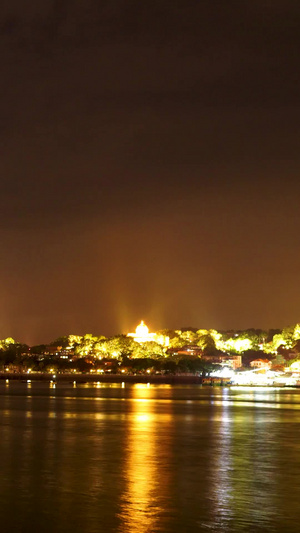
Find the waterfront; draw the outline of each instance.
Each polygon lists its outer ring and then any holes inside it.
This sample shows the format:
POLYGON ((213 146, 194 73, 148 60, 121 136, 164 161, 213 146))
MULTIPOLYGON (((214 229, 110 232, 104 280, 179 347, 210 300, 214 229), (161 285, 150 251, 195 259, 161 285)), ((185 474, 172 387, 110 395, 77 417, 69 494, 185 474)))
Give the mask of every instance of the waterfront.
POLYGON ((1 531, 112 532, 158 532, 169 533, 201 531, 238 532, 258 531, 295 532, 299 529, 300 470, 299 451, 300 391, 295 389, 227 388, 175 385, 115 384, 27 383, 1 381, 0 385, 1 461, 0 491, 1 531))

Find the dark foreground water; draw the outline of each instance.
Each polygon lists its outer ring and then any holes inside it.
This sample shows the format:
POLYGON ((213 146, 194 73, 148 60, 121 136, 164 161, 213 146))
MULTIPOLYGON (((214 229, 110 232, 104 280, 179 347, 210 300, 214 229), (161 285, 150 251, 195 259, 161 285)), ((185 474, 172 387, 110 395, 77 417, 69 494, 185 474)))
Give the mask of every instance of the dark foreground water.
POLYGON ((199 386, 93 385, 51 384, 34 382, 30 384, 0 382, 0 532, 116 532, 133 533, 156 532, 298 532, 300 528, 300 390, 203 388, 199 386))

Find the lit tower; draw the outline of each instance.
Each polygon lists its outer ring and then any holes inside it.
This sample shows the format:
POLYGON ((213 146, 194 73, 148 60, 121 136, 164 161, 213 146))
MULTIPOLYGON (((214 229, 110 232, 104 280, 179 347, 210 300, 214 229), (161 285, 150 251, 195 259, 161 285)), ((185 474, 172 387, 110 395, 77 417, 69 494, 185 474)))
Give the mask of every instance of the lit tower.
POLYGON ((142 320, 138 326, 137 327, 135 333, 128 333, 127 335, 128 337, 132 337, 136 342, 142 343, 149 342, 153 341, 164 346, 168 346, 169 344, 169 337, 167 337, 163 335, 158 335, 155 333, 149 333, 149 329, 143 320, 142 320))

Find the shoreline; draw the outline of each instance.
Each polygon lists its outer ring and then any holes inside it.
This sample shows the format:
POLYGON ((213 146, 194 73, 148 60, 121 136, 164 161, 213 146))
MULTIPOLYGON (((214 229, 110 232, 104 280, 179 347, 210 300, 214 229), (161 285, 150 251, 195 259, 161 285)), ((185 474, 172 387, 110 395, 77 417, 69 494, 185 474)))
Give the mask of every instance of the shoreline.
POLYGON ((207 385, 224 386, 228 386, 229 384, 228 380, 223 380, 211 378, 202 378, 201 376, 191 375, 153 375, 143 374, 135 375, 113 374, 97 374, 63 373, 54 374, 44 373, 34 373, 36 372, 25 373, 0 372, 0 381, 4 381, 8 380, 15 381, 37 381, 60 382, 93 383, 97 382, 104 383, 141 383, 164 384, 197 384, 202 385, 204 380, 207 385))
MULTIPOLYGON (((198 385, 212 387, 225 387, 236 386, 228 379, 214 378, 191 375, 156 375, 140 374, 136 375, 124 374, 99 374, 69 373, 61 373, 55 374, 39 372, 24 373, 14 372, 2 372, 0 374, 0 382, 14 381, 25 383, 35 381, 54 383, 70 383, 75 384, 98 383, 117 383, 140 384, 193 385, 198 385)), ((266 384, 259 387, 264 388, 274 387, 279 388, 300 388, 300 385, 281 385, 277 384, 270 385, 266 384)), ((237 386, 241 387, 258 387, 259 385, 247 384, 237 386)))

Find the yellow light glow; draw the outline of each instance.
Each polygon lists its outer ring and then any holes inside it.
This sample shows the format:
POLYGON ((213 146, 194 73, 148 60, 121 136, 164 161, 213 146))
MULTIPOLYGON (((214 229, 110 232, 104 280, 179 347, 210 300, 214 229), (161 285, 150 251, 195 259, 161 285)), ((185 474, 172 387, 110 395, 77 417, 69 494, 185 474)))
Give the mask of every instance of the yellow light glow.
POLYGON ((155 423, 155 419, 152 412, 150 403, 142 404, 135 402, 132 405, 133 409, 131 421, 128 434, 126 470, 126 488, 122 498, 121 507, 121 516, 123 513, 129 528, 126 530, 135 533, 145 533, 155 530, 156 522, 156 517, 154 513, 150 513, 149 509, 155 504, 156 488, 159 482, 159 474, 156 468, 156 463, 152 459, 157 452, 155 444, 153 427, 155 423))
POLYGON ((155 333, 150 333, 149 330, 148 326, 143 322, 143 319, 137 327, 135 333, 128 333, 127 335, 128 337, 132 337, 136 342, 141 343, 151 342, 155 342, 163 346, 169 346, 169 337, 162 335, 158 335, 155 333))
POLYGON ((137 326, 136 331, 136 335, 140 337, 147 337, 149 333, 149 329, 146 325, 143 320, 142 320, 140 324, 137 326))
POLYGON ((229 350, 233 350, 239 353, 243 352, 252 348, 252 343, 250 339, 230 339, 224 343, 226 349, 229 350))

